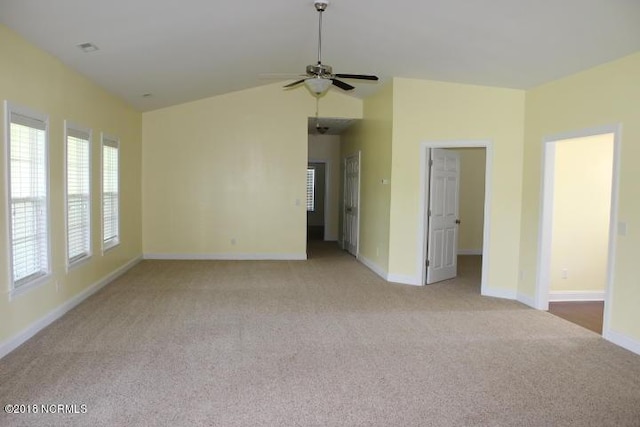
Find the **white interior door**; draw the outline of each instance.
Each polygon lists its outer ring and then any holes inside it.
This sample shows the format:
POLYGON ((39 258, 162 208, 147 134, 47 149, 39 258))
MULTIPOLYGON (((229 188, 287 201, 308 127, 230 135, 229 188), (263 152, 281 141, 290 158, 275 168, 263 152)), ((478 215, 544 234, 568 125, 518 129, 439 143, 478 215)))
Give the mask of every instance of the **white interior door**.
POLYGON ((428 222, 428 234, 427 239, 428 245, 426 265, 426 285, 455 277, 457 273, 457 248, 459 217, 459 195, 460 163, 459 154, 453 151, 444 149, 430 149, 429 193, 428 222))
POLYGON ((343 238, 343 247, 350 253, 356 256, 358 255, 359 221, 359 197, 360 175, 360 153, 355 154, 345 158, 344 201, 344 210, 343 223, 344 227, 343 238))

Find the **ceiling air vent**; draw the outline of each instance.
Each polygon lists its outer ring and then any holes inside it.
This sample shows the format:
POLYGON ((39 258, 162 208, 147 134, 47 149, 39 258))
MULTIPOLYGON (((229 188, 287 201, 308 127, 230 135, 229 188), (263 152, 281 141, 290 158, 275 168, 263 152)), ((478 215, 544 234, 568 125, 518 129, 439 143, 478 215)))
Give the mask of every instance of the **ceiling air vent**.
POLYGON ((83 52, 88 53, 96 51, 99 49, 97 46, 92 43, 82 43, 76 46, 83 51, 83 52))

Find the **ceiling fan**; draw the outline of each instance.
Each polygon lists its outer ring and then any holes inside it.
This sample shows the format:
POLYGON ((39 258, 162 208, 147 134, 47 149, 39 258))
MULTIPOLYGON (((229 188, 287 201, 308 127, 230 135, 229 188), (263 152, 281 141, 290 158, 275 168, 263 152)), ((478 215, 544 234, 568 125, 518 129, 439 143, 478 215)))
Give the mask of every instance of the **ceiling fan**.
POLYGON ((306 71, 305 78, 298 80, 284 86, 284 88, 292 88, 303 83, 317 98, 323 94, 333 85, 343 90, 348 91, 353 90, 355 87, 337 78, 377 81, 378 77, 374 75, 348 74, 334 74, 331 66, 323 64, 321 60, 322 46, 322 15, 328 6, 328 0, 315 0, 314 5, 316 10, 319 14, 318 47, 317 64, 306 66, 306 71))

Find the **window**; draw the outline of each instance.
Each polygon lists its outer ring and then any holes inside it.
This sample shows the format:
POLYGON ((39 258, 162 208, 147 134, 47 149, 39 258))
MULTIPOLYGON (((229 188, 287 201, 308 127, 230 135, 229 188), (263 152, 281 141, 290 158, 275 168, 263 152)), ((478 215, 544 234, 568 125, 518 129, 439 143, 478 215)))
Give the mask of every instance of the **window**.
POLYGON ((103 249, 105 250, 116 246, 119 242, 119 179, 118 175, 119 163, 119 144, 117 140, 103 135, 102 140, 102 211, 103 233, 103 249))
POLYGON ((307 172, 307 192, 306 190, 307 197, 307 211, 312 212, 315 210, 315 201, 314 197, 315 181, 315 168, 311 167, 308 167, 307 172))
POLYGON ((10 231, 10 254, 12 291, 22 288, 48 275, 50 271, 49 254, 48 180, 47 157, 47 117, 5 103, 7 125, 7 151, 9 186, 8 190, 9 212, 11 216, 9 223, 10 231))
POLYGON ((91 256, 91 226, 90 222, 91 198, 90 166, 91 160, 90 131, 67 124, 66 129, 66 180, 67 234, 67 255, 68 265, 72 265, 91 256))

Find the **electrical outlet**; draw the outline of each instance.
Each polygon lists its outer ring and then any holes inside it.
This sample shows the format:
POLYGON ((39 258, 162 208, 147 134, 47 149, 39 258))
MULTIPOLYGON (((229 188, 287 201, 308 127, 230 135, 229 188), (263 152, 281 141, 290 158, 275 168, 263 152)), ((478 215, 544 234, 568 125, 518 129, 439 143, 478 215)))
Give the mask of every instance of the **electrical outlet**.
POLYGON ((568 277, 568 269, 564 268, 563 270, 562 268, 562 272, 561 275, 562 279, 567 279, 568 277))
POLYGON ((236 245, 236 238, 232 238, 231 240, 231 244, 234 245, 236 245))
POLYGON ((519 270, 519 280, 520 282, 524 281, 525 277, 525 270, 519 270))

